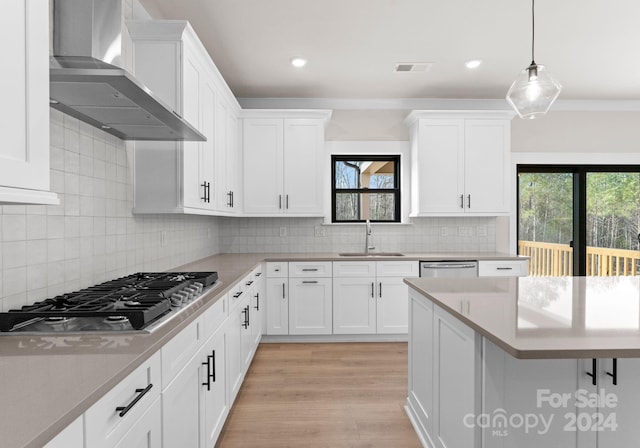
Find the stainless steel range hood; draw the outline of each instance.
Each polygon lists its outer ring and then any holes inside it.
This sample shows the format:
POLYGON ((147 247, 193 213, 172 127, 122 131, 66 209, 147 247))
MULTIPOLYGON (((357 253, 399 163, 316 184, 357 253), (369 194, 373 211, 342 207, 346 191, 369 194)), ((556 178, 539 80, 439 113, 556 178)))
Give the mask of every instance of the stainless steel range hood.
POLYGON ((122 0, 53 0, 53 55, 50 61, 50 106, 101 129, 123 140, 187 141, 206 141, 206 137, 165 104, 132 75, 122 68, 121 50, 122 40, 122 0))

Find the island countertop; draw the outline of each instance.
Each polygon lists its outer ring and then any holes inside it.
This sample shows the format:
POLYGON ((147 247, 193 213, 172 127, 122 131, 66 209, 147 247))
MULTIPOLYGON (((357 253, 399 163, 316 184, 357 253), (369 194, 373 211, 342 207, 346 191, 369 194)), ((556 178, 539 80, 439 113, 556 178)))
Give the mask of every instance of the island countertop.
POLYGON ((568 358, 611 358, 640 357, 640 277, 544 277, 445 279, 430 279, 424 278, 404 279, 409 286, 503 349, 514 357, 523 359, 568 358))

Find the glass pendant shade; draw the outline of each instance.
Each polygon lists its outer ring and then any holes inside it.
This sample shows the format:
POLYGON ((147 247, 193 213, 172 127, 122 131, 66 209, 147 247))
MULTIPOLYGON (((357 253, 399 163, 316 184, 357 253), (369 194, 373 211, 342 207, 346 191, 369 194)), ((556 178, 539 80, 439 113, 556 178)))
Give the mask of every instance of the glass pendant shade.
POLYGON ((506 96, 507 101, 515 110, 521 118, 527 118, 532 119, 539 115, 545 114, 559 95, 562 87, 546 70, 543 65, 538 65, 534 62, 523 70, 512 84, 506 96))

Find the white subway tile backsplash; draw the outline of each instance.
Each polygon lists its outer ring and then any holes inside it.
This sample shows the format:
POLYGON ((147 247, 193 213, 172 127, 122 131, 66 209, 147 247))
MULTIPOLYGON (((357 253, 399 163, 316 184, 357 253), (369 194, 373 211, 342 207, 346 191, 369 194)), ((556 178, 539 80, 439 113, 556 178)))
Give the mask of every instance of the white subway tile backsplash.
POLYGON ((26 239, 26 214, 8 214, 6 210, 13 206, 3 206, 2 225, 2 241, 17 241, 26 239))
POLYGON ((26 241, 26 254, 29 265, 36 265, 44 263, 47 261, 47 239, 39 239, 37 240, 31 239, 26 241))
POLYGON ((26 239, 31 240, 38 240, 43 239, 47 237, 47 219, 48 219, 46 215, 26 215, 26 239))
POLYGON ((3 265, 4 269, 23 267, 27 265, 27 258, 26 241, 22 240, 22 241, 5 242, 1 243, 1 254, 3 261, 3 265))
POLYGON ((47 239, 47 260, 49 263, 64 260, 65 256, 65 245, 64 238, 60 238, 56 239, 47 239))
POLYGON ((21 266, 23 267, 11 268, 3 267, 3 293, 5 296, 9 296, 26 293, 27 289, 27 266, 21 266))

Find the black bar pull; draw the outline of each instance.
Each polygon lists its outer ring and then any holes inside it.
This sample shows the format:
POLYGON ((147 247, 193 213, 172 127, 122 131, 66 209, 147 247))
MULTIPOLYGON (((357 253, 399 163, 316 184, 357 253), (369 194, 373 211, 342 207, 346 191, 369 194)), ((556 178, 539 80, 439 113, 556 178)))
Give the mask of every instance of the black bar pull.
POLYGON ((207 386, 207 388, 208 392, 211 388, 210 380, 211 376, 211 372, 210 374, 211 369, 210 364, 211 356, 207 356, 207 362, 204 362, 200 363, 204 366, 205 364, 207 367, 207 373, 206 378, 207 378, 206 382, 201 383, 203 386, 207 386))
POLYGON ((235 192, 231 191, 231 208, 234 208, 234 193, 235 192))
POLYGON ((382 298, 382 284, 383 283, 379 282, 379 298, 382 298))
POLYGON ((124 417, 137 403, 144 395, 150 391, 154 384, 149 384, 146 388, 142 389, 136 389, 135 391, 138 395, 126 406, 122 407, 118 407, 114 410, 119 413, 119 417, 124 417))
POLYGON ((244 320, 242 324, 243 328, 247 329, 249 325, 248 316, 248 311, 249 313, 248 307, 246 307, 242 309, 242 313, 244 314, 244 320))
POLYGON ((251 326, 250 325, 250 305, 247 305, 246 309, 247 327, 251 326))
POLYGON ((282 209, 282 195, 279 195, 279 209, 282 209))
POLYGON ((256 306, 254 308, 258 311, 260 310, 259 305, 259 293, 255 293, 257 294, 254 296, 256 299, 256 306))
POLYGON ((472 195, 468 194, 468 204, 467 206, 470 210, 471 206, 471 196, 472 195))
POLYGON ((205 202, 207 201, 207 182, 204 182, 199 186, 203 187, 203 195, 201 198, 202 201, 205 202))
POLYGON ((289 209, 289 196, 287 193, 286 198, 286 209, 289 209))
POLYGON ((374 295, 374 282, 372 282, 371 285, 371 296, 373 299, 374 295))
POLYGON ((591 373, 587 372, 584 373, 592 378, 592 385, 596 386, 597 384, 597 379, 596 364, 596 360, 594 357, 592 360, 592 369, 591 373))
POLYGON ((498 267, 495 269, 500 270, 511 270, 514 268, 510 267, 498 267))
POLYGON ((207 182, 207 202, 210 203, 211 196, 210 193, 210 184, 211 186, 210 182, 207 182))
POLYGON ((282 296, 283 300, 286 298, 285 293, 285 284, 283 281, 282 288, 282 296))
POLYGON ((464 207, 464 195, 460 195, 460 208, 463 209, 464 207))
POLYGON ((251 286, 253 284, 253 280, 250 280, 244 284, 247 286, 251 286))
POLYGON ((617 385, 617 358, 613 358, 612 361, 613 361, 613 365, 612 372, 606 372, 607 375, 612 377, 612 381, 613 385, 617 385))

